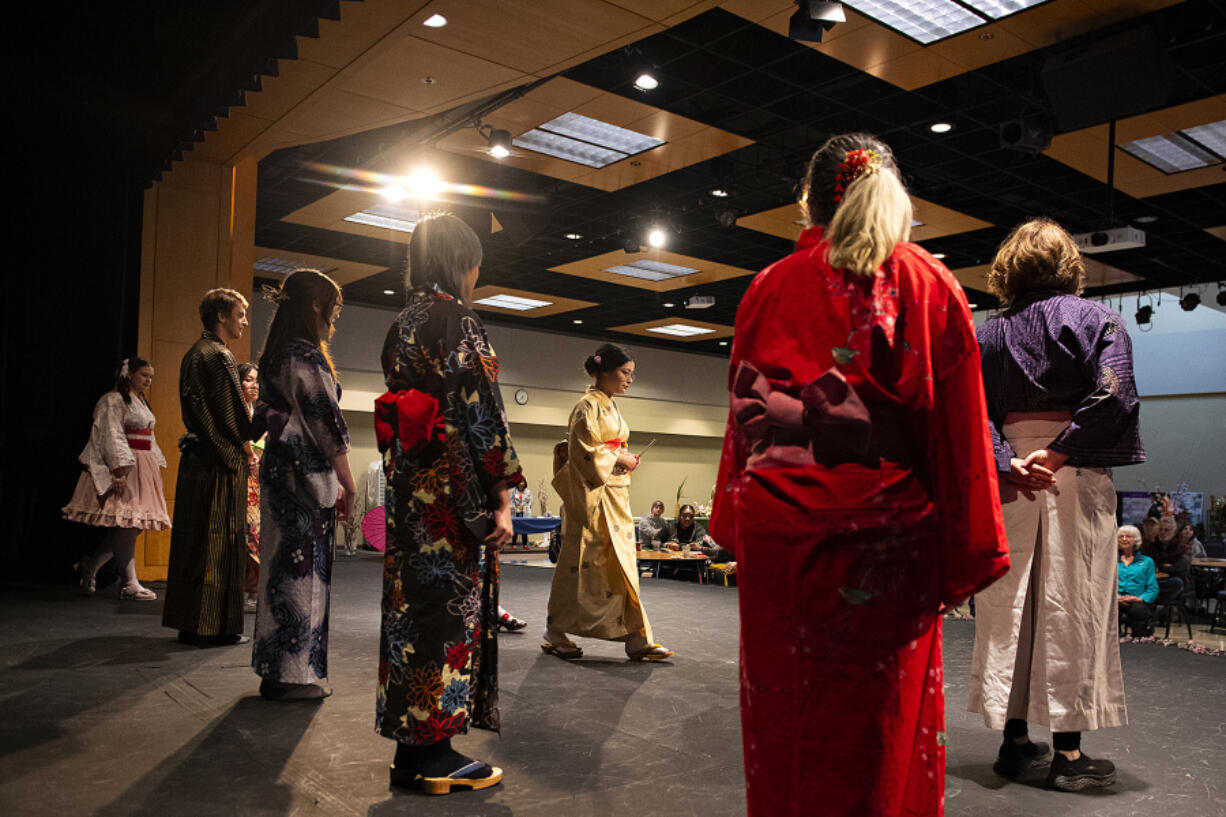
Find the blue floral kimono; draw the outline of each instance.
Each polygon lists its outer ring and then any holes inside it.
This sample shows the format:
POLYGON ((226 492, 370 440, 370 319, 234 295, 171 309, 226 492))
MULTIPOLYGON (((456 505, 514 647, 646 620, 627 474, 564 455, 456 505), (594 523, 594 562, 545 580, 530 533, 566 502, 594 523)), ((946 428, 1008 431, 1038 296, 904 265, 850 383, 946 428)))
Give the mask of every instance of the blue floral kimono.
POLYGON ((275 359, 264 364, 259 371, 261 403, 256 409, 255 425, 268 431, 260 469, 260 562, 259 601, 251 663, 256 673, 275 682, 301 684, 317 682, 327 677, 328 620, 338 480, 330 460, 349 450, 348 430, 339 407, 340 390, 321 351, 306 341, 294 341, 275 359))
POLYGON ((467 732, 469 726, 498 730, 497 645, 498 564, 495 555, 487 556, 483 540, 491 532, 494 492, 500 482, 513 483, 519 471, 497 382, 498 361, 477 315, 457 300, 440 291, 415 290, 387 334, 382 360, 388 392, 376 401, 376 431, 387 475, 387 537, 375 727, 382 735, 410 745, 427 745, 467 732))

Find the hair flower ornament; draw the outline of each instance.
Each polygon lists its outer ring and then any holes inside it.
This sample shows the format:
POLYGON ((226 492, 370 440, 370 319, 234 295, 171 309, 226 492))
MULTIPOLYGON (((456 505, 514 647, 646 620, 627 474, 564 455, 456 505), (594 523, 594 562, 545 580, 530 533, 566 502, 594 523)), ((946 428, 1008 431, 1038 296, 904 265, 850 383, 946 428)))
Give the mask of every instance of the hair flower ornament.
POLYGON ((862 176, 869 175, 877 171, 881 166, 881 160, 878 151, 870 149, 855 149, 847 152, 843 162, 839 164, 839 172, 836 179, 834 202, 840 204, 846 191, 854 181, 862 176))
POLYGON ((123 378, 128 378, 130 375, 129 358, 124 358, 118 372, 118 377, 123 378))
POLYGON ((602 363, 601 356, 599 355, 594 355, 593 358, 594 362, 598 364, 602 363))

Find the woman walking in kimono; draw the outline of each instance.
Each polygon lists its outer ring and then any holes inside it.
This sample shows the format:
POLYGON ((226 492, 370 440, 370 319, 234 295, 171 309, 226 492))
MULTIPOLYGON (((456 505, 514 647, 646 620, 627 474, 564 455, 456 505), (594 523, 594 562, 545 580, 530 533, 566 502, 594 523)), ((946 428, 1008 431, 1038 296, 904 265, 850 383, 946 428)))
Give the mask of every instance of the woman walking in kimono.
POLYGON ((134 356, 123 361, 116 376, 114 389, 102 396, 95 408, 89 442, 79 457, 83 470, 69 504, 61 510, 65 519, 108 529, 106 537, 94 553, 83 558, 79 564, 80 586, 86 595, 96 592, 96 572, 112 555, 121 579, 119 594, 120 600, 155 601, 158 595, 139 583, 134 563, 135 542, 142 530, 165 530, 170 528, 170 520, 164 496, 160 470, 167 464, 153 433, 155 419, 148 405, 146 395, 154 375, 154 368, 141 358, 134 356))
MULTIPOLYGON (((259 573, 260 500, 258 467, 264 444, 262 438, 245 446, 248 462, 246 534, 247 556, 243 589, 245 594, 244 608, 246 612, 255 612, 257 608, 259 573)), ((249 416, 253 416, 256 403, 259 397, 258 368, 248 361, 237 367, 244 400, 249 416)))
POLYGON ((569 421, 566 463, 557 471, 552 484, 564 504, 563 541, 552 583, 542 650, 565 659, 581 657, 582 650, 567 634, 624 642, 626 654, 633 660, 664 660, 674 653, 653 641, 651 627, 641 601, 635 549, 635 521, 630 512, 629 484, 640 459, 626 448, 630 430, 612 398, 626 392, 635 379, 635 362, 623 348, 606 343, 584 362, 584 369, 596 381, 574 407, 569 421))
POLYGON ((973 324, 965 296, 951 273, 925 250, 907 242, 913 211, 889 148, 866 133, 832 137, 812 157, 803 183, 802 210, 810 223, 793 254, 765 269, 752 282, 738 309, 729 378, 731 408, 718 479, 710 534, 737 556, 741 627, 741 707, 749 815, 764 817, 820 812, 824 815, 939 815, 943 813, 945 739, 940 614, 1008 570, 973 324))
POLYGON ((1079 298, 1085 269, 1074 240, 1053 221, 1038 219, 1019 226, 1002 245, 988 274, 988 287, 1008 308, 979 328, 979 343, 1012 568, 1004 579, 976 597, 976 630, 968 708, 983 715, 988 727, 1004 731, 995 771, 1013 779, 1030 767, 1047 763, 1047 746, 1028 741, 1028 722, 1050 726, 1055 750, 1046 785, 1064 792, 1111 785, 1115 778, 1113 763, 1080 753, 1080 732, 1127 724, 1117 630, 1115 495, 1110 468, 1144 461, 1130 342, 1121 317, 1106 306, 1079 298))
POLYGON ((519 470, 497 381, 498 360, 476 313, 469 307, 483 252, 476 234, 457 216, 441 215, 421 220, 409 244, 409 301, 388 332, 381 357, 388 392, 376 400, 376 432, 387 476, 387 532, 376 711, 376 731, 398 743, 390 778, 393 785, 420 789, 429 794, 448 794, 453 788, 482 789, 499 783, 503 771, 455 752, 450 740, 472 727, 500 730, 497 681, 498 550, 512 539, 508 485, 518 480, 519 470))
POLYGON ((319 699, 332 694, 326 685, 330 590, 335 523, 352 513, 355 487, 347 457, 349 443, 347 427, 339 409, 340 390, 327 346, 341 305, 341 291, 332 279, 315 270, 301 269, 290 274, 279 288, 267 294, 278 305, 259 363, 259 389, 262 400, 255 413, 255 430, 268 432, 260 468, 260 577, 252 661, 253 670, 262 677, 259 694, 273 700, 319 699))

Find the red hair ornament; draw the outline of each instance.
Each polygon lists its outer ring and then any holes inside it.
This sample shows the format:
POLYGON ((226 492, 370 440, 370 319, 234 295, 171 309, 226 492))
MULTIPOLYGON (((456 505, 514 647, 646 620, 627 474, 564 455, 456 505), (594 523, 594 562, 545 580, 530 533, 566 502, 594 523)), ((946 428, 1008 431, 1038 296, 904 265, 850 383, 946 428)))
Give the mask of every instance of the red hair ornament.
POLYGON ((868 149, 854 149, 847 153, 843 162, 839 164, 839 172, 836 179, 834 202, 837 204, 841 202, 848 187, 856 180, 862 176, 872 174, 880 168, 881 162, 879 154, 876 150, 868 149))

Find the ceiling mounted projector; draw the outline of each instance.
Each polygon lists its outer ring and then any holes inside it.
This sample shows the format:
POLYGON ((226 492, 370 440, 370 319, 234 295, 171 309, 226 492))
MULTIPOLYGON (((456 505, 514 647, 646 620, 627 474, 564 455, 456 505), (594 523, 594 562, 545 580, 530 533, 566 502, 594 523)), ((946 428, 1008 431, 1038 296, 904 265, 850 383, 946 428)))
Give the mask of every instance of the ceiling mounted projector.
POLYGON ((1146 247, 1146 233, 1134 227, 1128 226, 1088 233, 1072 235, 1076 244, 1082 253, 1099 253, 1146 247))
POLYGON ((688 309, 703 309, 711 307, 715 304, 715 297, 711 296, 692 296, 684 300, 684 306, 688 309))

